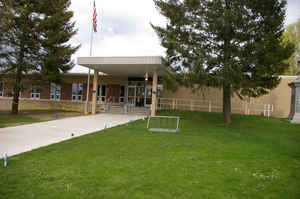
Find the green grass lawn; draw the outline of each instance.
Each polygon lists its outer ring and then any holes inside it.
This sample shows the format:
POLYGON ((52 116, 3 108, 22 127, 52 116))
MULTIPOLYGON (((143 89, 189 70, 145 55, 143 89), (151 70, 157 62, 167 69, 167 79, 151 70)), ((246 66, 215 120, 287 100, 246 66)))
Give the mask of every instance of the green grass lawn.
POLYGON ((12 115, 10 112, 6 111, 0 111, 0 128, 4 128, 4 127, 20 125, 33 123, 40 122, 44 121, 44 119, 35 117, 34 116, 49 114, 53 114, 53 116, 57 113, 61 113, 70 112, 72 111, 56 110, 23 110, 25 111, 20 111, 18 115, 12 115))
POLYGON ((35 198, 55 199, 59 198, 68 199, 84 198, 93 199, 97 198, 114 199, 154 199, 194 198, 199 199, 300 199, 300 125, 291 124, 284 120, 278 119, 269 119, 258 116, 249 116, 233 115, 233 125, 225 126, 220 124, 221 114, 211 113, 185 112, 170 112, 163 114, 177 115, 181 117, 180 131, 178 134, 172 133, 150 133, 145 130, 146 121, 136 121, 132 127, 121 126, 70 140, 9 158, 8 168, 0 168, 0 198, 10 199, 35 198))
POLYGON ((4 111, 1 111, 0 114, 0 128, 17 125, 24 124, 39 122, 42 121, 36 118, 31 117, 25 114, 25 115, 21 112, 20 111, 19 115, 13 115, 8 112, 4 111))

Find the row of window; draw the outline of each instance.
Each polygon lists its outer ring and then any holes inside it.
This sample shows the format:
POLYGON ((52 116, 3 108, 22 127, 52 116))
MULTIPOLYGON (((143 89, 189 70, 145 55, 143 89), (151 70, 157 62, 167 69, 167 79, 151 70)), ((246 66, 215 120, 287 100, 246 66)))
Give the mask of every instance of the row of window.
MULTIPOLYGON (((72 86, 72 100, 75 101, 82 101, 83 99, 83 84, 81 83, 73 83, 72 86)), ((51 83, 50 88, 50 100, 57 100, 57 101, 61 99, 61 85, 55 83, 51 83)), ((106 99, 107 85, 99 85, 98 88, 98 100, 105 101, 106 99)), ((30 97, 33 99, 40 99, 41 95, 41 89, 37 87, 33 86, 31 90, 30 97)), ((125 95, 126 91, 126 87, 122 84, 120 87, 120 96, 121 102, 124 102, 125 95)), ((4 97, 4 83, 0 81, 0 97, 4 97)))
MULTIPOLYGON (((82 101, 83 97, 83 84, 81 83, 73 83, 72 86, 72 100, 75 101, 82 101)), ((53 100, 60 100, 61 98, 61 85, 53 83, 51 83, 50 88, 50 99, 53 100)), ((40 99, 41 93, 41 89, 37 87, 33 86, 31 90, 30 97, 33 99, 40 99)), ((4 95, 4 83, 2 82, 0 82, 0 97, 3 97, 4 95)))

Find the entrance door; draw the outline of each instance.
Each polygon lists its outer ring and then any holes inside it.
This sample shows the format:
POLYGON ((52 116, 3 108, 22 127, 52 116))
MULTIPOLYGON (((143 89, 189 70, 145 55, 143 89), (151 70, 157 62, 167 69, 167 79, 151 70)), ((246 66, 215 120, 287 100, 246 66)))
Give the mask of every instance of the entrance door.
POLYGON ((135 106, 136 100, 136 86, 128 86, 128 104, 134 106, 135 106))
POLYGON ((120 103, 120 85, 109 85, 107 89, 107 96, 108 102, 115 103, 120 103))
POLYGON ((144 96, 145 92, 143 91, 145 91, 145 87, 143 86, 137 86, 136 89, 136 106, 139 107, 143 107, 144 105, 144 96))
POLYGON ((150 85, 146 85, 146 89, 145 94, 146 98, 145 96, 145 107, 150 107, 152 103, 152 86, 150 85))

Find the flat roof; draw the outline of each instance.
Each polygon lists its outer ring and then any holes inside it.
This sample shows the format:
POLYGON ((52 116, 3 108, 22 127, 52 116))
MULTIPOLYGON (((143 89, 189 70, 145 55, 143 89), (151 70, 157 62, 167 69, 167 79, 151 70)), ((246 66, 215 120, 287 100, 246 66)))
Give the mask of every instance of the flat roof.
POLYGON ((118 76, 137 77, 144 77, 145 73, 147 73, 151 76, 154 69, 158 69, 158 73, 160 76, 163 75, 164 69, 162 58, 161 56, 139 56, 135 57, 77 57, 77 64, 91 69, 96 69, 105 74, 110 75, 118 76))

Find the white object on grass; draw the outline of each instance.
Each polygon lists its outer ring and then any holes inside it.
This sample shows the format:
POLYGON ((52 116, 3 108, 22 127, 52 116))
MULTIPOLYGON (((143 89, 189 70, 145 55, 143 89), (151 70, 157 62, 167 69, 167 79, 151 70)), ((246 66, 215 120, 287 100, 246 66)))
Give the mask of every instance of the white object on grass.
POLYGON ((5 152, 4 155, 4 167, 7 167, 8 162, 7 158, 7 154, 5 152))
POLYGON ((180 117, 174 116, 150 116, 149 115, 147 124, 147 128, 149 131, 168 132, 178 132, 179 130, 179 125, 180 117))

